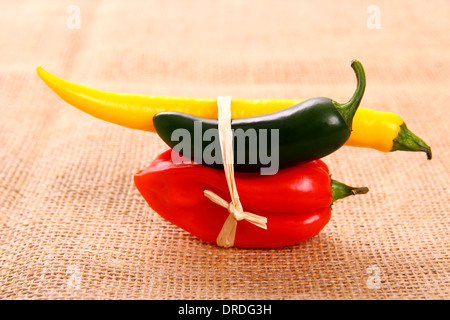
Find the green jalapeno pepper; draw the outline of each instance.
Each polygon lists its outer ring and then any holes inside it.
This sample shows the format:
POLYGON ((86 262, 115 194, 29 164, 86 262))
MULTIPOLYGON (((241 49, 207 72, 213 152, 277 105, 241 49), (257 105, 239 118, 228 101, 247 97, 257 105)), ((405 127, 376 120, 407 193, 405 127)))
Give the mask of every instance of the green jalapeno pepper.
MULTIPOLYGON (((284 167, 295 163, 309 161, 321 158, 335 151, 345 144, 350 136, 354 114, 359 106, 365 90, 365 74, 362 64, 358 61, 354 60, 351 65, 357 78, 357 87, 352 97, 346 102, 341 104, 331 99, 323 97, 312 98, 290 107, 269 114, 232 120, 231 125, 233 131, 234 145, 234 167, 236 171, 253 172, 269 166, 267 159, 278 152, 278 167, 284 167)), ((221 159, 217 128, 219 122, 214 119, 208 119, 178 112, 162 112, 154 115, 153 122, 156 131, 163 141, 186 158, 208 166, 221 167, 221 164, 207 159, 203 156, 208 151, 214 159, 221 159), (180 146, 183 131, 189 136, 189 147, 180 146)))

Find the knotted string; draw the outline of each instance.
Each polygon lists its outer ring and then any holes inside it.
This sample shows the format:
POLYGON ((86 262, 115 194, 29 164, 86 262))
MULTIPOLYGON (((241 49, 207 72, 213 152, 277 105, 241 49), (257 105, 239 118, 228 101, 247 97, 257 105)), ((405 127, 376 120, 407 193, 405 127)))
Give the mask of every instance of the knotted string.
POLYGON ((217 245, 223 247, 230 247, 234 246, 237 225, 237 221, 245 220, 263 229, 267 229, 267 218, 251 213, 243 211, 242 205, 239 198, 234 178, 233 151, 231 123, 231 96, 221 96, 217 97, 218 111, 218 127, 219 139, 222 155, 223 165, 227 183, 231 198, 231 202, 229 203, 213 192, 208 190, 204 190, 204 195, 213 202, 223 207, 228 210, 229 214, 216 240, 217 245))

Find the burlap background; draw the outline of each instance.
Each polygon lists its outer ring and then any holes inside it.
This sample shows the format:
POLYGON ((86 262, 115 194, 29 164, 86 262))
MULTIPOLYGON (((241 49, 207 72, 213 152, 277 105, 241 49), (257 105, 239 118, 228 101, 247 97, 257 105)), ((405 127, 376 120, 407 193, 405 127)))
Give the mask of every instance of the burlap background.
POLYGON ((450 4, 447 0, 419 1, 229 1, 11 1, 1 1, 0 12, 0 297, 4 299, 410 299, 449 299, 449 141, 448 116, 450 96, 450 4), (362 106, 394 112, 402 116, 410 128, 432 146, 434 159, 427 162, 425 154, 400 152, 385 154, 374 150, 345 147, 325 159, 335 178, 349 184, 369 186, 371 193, 336 203, 331 221, 319 235, 307 242, 286 248, 267 250, 222 249, 203 242, 165 221, 149 208, 133 185, 133 174, 150 163, 157 153, 165 147, 155 134, 123 128, 91 117, 66 104, 45 86, 34 71, 38 65, 65 79, 106 90, 166 95, 205 96, 229 95, 245 98, 306 98, 321 95, 343 102, 352 94, 355 84, 350 62, 354 57, 363 62, 367 75, 367 87, 362 106), (66 11, 70 5, 78 5, 81 14, 80 29, 69 29, 66 24, 71 14, 66 11), (380 9, 380 29, 367 28, 371 4, 380 9))

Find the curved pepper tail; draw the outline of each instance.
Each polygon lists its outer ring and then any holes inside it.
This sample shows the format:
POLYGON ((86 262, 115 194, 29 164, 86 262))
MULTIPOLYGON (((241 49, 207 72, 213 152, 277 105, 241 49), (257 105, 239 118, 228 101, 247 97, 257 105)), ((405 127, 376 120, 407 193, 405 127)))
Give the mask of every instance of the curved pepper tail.
POLYGON ((366 187, 352 187, 342 183, 331 178, 332 203, 333 203, 337 200, 353 195, 361 194, 365 194, 369 192, 369 189, 366 187))
POLYGON ((366 85, 365 72, 363 67, 361 63, 357 60, 353 60, 351 66, 355 73, 357 81, 357 86, 355 91, 351 98, 348 101, 341 104, 334 101, 335 106, 342 116, 350 129, 351 131, 352 127, 353 118, 361 102, 365 89, 366 85))
POLYGON ((150 106, 156 103, 152 100, 156 100, 153 96, 149 96, 138 94, 128 94, 103 91, 85 86, 62 79, 50 73, 39 66, 36 71, 38 75, 50 89, 54 91, 59 97, 69 104, 78 109, 99 119, 126 127, 130 128, 150 131, 154 131, 152 120, 154 112, 150 106))
POLYGON ((432 159, 432 154, 431 147, 427 145, 424 141, 408 129, 404 122, 400 127, 397 137, 394 139, 393 144, 391 151, 401 150, 404 151, 421 151, 427 153, 427 159, 430 160, 432 159))

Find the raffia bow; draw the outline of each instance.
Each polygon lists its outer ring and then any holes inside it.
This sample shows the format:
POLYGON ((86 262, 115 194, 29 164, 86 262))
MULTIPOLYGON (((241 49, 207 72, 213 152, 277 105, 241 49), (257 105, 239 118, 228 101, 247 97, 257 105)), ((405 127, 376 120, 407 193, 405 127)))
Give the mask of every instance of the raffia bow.
POLYGON ((267 219, 268 218, 244 211, 240 202, 234 178, 233 151, 232 142, 231 119, 231 96, 221 96, 217 97, 218 111, 218 120, 219 140, 222 153, 222 157, 225 175, 231 198, 231 202, 229 203, 213 192, 208 190, 204 190, 204 195, 213 202, 227 209, 229 214, 216 240, 217 245, 223 247, 230 247, 234 246, 237 224, 238 221, 245 220, 263 229, 267 229, 267 219))

